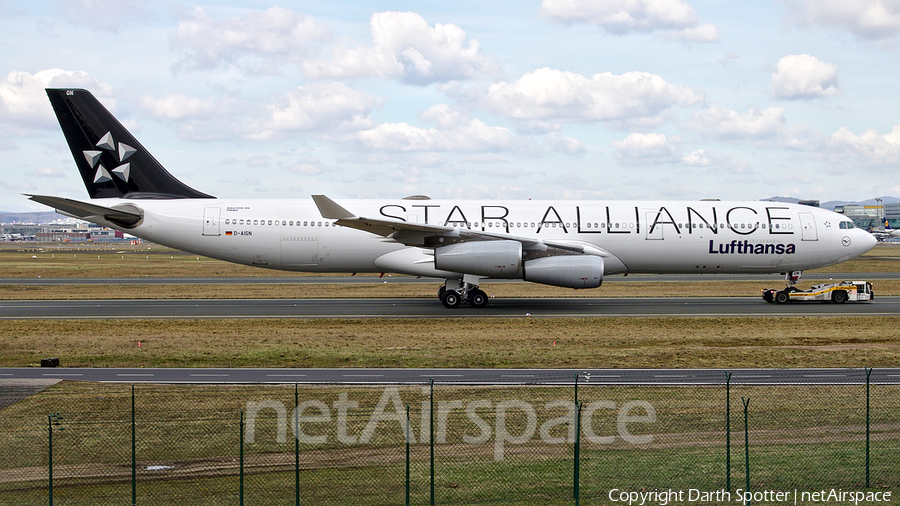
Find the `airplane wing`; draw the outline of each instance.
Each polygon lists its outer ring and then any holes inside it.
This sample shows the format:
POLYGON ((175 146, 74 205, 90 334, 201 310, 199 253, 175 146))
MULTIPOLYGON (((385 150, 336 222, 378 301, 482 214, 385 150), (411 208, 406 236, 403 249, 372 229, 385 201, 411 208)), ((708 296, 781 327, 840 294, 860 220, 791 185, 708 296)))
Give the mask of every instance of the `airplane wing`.
POLYGON ((573 253, 605 257, 610 256, 610 253, 591 244, 579 241, 542 240, 534 238, 501 233, 488 232, 437 225, 413 223, 395 219, 358 217, 323 194, 312 196, 323 218, 337 220, 334 224, 369 232, 408 246, 433 247, 459 242, 493 240, 507 240, 521 242, 523 249, 543 251, 551 248, 573 253))
POLYGON ((125 228, 132 228, 144 217, 141 210, 129 204, 125 204, 116 208, 111 208, 60 197, 25 194, 31 200, 52 207, 62 214, 92 222, 99 218, 125 228))

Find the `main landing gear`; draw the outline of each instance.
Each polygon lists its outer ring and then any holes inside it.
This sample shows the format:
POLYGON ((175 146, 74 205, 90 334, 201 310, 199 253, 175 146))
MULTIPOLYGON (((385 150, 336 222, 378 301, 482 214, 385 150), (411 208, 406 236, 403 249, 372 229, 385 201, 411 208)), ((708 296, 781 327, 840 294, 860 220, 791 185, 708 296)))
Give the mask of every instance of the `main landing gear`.
POLYGON ((487 294, 483 291, 479 289, 477 284, 465 282, 461 280, 449 279, 438 290, 439 299, 446 308, 454 308, 458 307, 464 302, 475 308, 483 308, 487 306, 489 300, 487 294))

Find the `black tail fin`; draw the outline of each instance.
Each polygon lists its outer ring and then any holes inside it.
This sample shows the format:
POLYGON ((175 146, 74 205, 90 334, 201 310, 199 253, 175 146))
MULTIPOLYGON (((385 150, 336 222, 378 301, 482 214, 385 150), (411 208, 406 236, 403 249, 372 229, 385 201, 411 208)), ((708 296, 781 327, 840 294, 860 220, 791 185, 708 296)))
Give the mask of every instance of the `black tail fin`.
POLYGON ((91 198, 215 198, 191 188, 176 179, 148 152, 137 141, 90 92, 80 89, 46 89, 47 93, 89 194, 91 198))

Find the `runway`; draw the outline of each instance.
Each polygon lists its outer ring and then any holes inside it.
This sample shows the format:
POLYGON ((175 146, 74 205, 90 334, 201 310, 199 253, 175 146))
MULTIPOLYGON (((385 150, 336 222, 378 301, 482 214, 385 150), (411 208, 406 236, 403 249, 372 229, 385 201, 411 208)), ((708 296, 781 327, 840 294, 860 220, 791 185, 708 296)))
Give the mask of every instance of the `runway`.
MULTIPOLYGON (((367 284, 396 283, 402 284, 421 283, 442 283, 444 279, 386 275, 383 277, 368 275, 358 276, 267 276, 245 277, 147 277, 89 278, 80 277, 64 278, 21 278, 0 278, 0 285, 25 286, 109 285, 140 285, 193 284, 197 285, 242 284, 367 284)), ((780 286, 784 278, 778 274, 640 274, 627 276, 610 276, 603 279, 604 283, 655 282, 705 282, 728 281, 755 281, 780 286)), ((846 280, 860 279, 871 280, 900 279, 900 272, 879 272, 877 273, 813 273, 805 274, 803 280, 846 280)), ((491 279, 484 282, 489 284, 500 283, 525 283, 520 280, 491 279)))
POLYGON ((797 303, 781 305, 767 303, 755 297, 687 297, 623 298, 493 298, 486 309, 476 309, 464 306, 452 310, 444 308, 436 298, 320 299, 186 299, 164 300, 52 300, 0 301, 0 319, 163 319, 186 318, 211 319, 244 318, 421 318, 598 317, 700 317, 895 316, 900 313, 900 296, 879 296, 874 302, 837 304, 825 303, 797 303))
MULTIPOLYGON (((432 380, 437 384, 506 385, 574 385, 576 378, 580 386, 648 385, 663 386, 726 385, 726 370, 716 369, 309 369, 263 368, 254 369, 204 368, 1 368, 0 379, 15 380, 55 379, 100 382, 147 383, 241 384, 241 383, 374 385, 395 384, 427 384, 432 380)), ((866 371, 862 369, 830 369, 729 369, 731 385, 860 385, 866 383, 866 371)), ((870 380, 872 384, 900 384, 900 369, 892 368, 872 369, 870 380)))

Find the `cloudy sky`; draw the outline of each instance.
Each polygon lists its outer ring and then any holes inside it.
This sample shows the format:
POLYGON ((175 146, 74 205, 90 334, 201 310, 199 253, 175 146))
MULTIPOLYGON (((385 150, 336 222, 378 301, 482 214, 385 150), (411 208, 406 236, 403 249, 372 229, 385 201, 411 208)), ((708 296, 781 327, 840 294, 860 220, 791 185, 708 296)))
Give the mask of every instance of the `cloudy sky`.
POLYGON ((392 198, 421 193, 437 198, 666 199, 714 198, 752 200, 774 196, 854 200, 900 193, 900 0, 782 0, 755 2, 720 0, 522 0, 414 2, 313 1, 299 2, 141 0, 0 0, 0 211, 43 210, 20 195, 36 192, 82 199, 87 196, 43 90, 47 87, 82 87, 91 90, 174 175, 198 190, 221 197, 304 198, 319 192, 337 198, 392 198))

